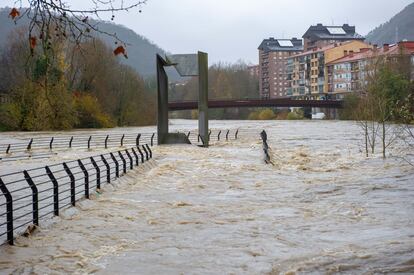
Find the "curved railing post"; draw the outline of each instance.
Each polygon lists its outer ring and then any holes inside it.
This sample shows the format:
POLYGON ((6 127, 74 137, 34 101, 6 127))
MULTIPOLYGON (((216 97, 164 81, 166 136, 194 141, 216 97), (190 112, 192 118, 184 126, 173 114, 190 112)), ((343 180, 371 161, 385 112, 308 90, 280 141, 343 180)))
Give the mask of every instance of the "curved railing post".
POLYGON ((30 141, 29 142, 29 143, 27 147, 27 150, 30 151, 32 147, 33 139, 32 137, 30 141))
POLYGON ((107 135, 105 139, 105 149, 107 149, 107 145, 109 137, 109 135, 107 135))
POLYGON ((145 144, 146 147, 149 153, 149 157, 152 158, 152 151, 148 145, 149 144, 145 144))
POLYGON ((155 134, 154 132, 151 137, 151 146, 153 146, 153 142, 155 134))
POLYGON ((149 158, 149 154, 145 146, 146 145, 142 145, 142 149, 144 150, 146 159, 148 162, 149 158))
POLYGON ((90 144, 92 137, 91 135, 88 140, 88 149, 90 149, 90 144))
POLYGON ((74 207, 75 205, 76 200, 75 183, 75 179, 73 174, 65 162, 64 161, 63 166, 65 171, 69 177, 70 179, 70 183, 71 199, 71 203, 74 207))
POLYGON ((54 137, 52 137, 49 144, 49 149, 52 150, 53 149, 53 145, 54 137))
POLYGON ((11 144, 9 144, 6 150, 6 154, 9 154, 10 148, 11 148, 11 144))
POLYGON ((130 170, 134 169, 133 168, 133 159, 131 155, 127 149, 125 151, 129 160, 130 164, 130 170))
POLYGON ((126 174, 127 172, 126 165, 126 161, 124 157, 121 152, 122 151, 118 151, 118 154, 121 159, 121 160, 123 164, 123 174, 126 174))
POLYGON ((238 128, 235 134, 235 139, 239 138, 238 137, 238 134, 239 130, 238 128))
POLYGON ((54 209, 54 214, 57 216, 59 216, 59 188, 58 183, 54 175, 48 166, 46 166, 45 169, 47 174, 53 185, 53 191, 54 209))
POLYGON ((38 200, 38 190, 31 177, 26 170, 23 171, 24 177, 25 179, 32 191, 32 208, 33 220, 33 224, 37 226, 39 225, 39 219, 38 200))
POLYGON ((69 142, 69 148, 72 148, 73 136, 72 136, 69 142))
POLYGON ((199 133, 198 138, 199 138, 198 141, 201 139, 202 144, 205 145, 205 143, 203 139, 199 133))
POLYGON ((141 134, 138 134, 136 138, 136 147, 140 146, 139 145, 139 141, 140 141, 141 134))
POLYGON ((100 182, 101 178, 100 173, 100 168, 97 164, 93 157, 90 157, 91 162, 94 167, 96 171, 96 187, 97 189, 101 189, 101 185, 100 182))
POLYGON ((220 130, 217 137, 218 141, 220 141, 221 130, 220 130))
POLYGON ((135 158, 136 166, 140 165, 139 164, 139 159, 138 155, 134 149, 133 147, 132 149, 131 149, 135 158))
POLYGON ((78 164, 84 174, 84 178, 85 192, 85 196, 88 200, 90 198, 89 193, 89 174, 84 165, 80 159, 78 159, 78 164))
POLYGON ((110 168, 109 164, 105 158, 104 155, 101 155, 102 162, 103 162, 106 168, 106 171, 107 183, 110 183, 111 181, 110 172, 110 168))
POLYGON ((7 239, 9 244, 12 245, 14 244, 13 229, 13 201, 11 193, 9 191, 4 183, 0 177, 0 189, 5 197, 6 199, 6 210, 7 216, 6 214, 7 222, 7 239))
POLYGON ((115 165, 115 174, 116 178, 119 178, 119 164, 113 153, 110 153, 110 155, 115 165))
POLYGON ((141 163, 144 163, 145 162, 144 158, 144 154, 143 153, 139 147, 137 147, 138 150, 141 156, 141 163))
POLYGON ((230 132, 230 130, 227 130, 226 137, 226 141, 228 141, 228 137, 230 132))
POLYGON ((125 134, 123 134, 121 138, 121 147, 123 147, 124 140, 125 136, 125 134))

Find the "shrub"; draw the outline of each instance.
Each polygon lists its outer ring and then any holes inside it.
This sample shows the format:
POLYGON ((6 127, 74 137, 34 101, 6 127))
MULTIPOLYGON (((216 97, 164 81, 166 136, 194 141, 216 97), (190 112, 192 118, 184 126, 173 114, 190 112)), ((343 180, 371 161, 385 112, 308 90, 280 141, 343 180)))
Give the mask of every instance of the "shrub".
POLYGON ((258 119, 261 120, 270 120, 275 118, 275 112, 274 114, 273 110, 269 109, 264 109, 266 110, 261 111, 258 116, 258 119))
POLYGON ((290 120, 299 120, 304 119, 304 114, 303 110, 299 109, 295 109, 295 110, 291 112, 287 115, 287 119, 290 120))
POLYGON ((20 126, 21 119, 21 113, 20 109, 18 105, 14 103, 9 103, 1 105, 0 106, 0 130, 18 130, 20 126))
POLYGON ((76 109, 78 116, 78 122, 76 126, 82 128, 102 128, 100 127, 107 128, 114 127, 115 124, 109 115, 105 114, 102 110, 100 105, 97 99, 90 95, 86 94, 84 95, 80 95, 75 98, 75 103, 76 109))

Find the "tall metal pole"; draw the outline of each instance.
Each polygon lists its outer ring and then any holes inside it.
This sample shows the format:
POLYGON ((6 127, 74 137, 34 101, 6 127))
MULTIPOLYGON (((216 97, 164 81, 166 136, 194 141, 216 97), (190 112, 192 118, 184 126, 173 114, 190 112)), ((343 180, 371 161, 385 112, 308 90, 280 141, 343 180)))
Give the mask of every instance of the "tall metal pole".
POLYGON ((158 112, 157 125, 158 145, 163 144, 168 134, 168 77, 164 69, 165 62, 162 57, 157 54, 156 60, 157 72, 157 80, 158 102, 158 112))
POLYGON ((198 123, 199 129, 199 133, 203 141, 203 146, 208 147, 209 143, 209 139, 208 116, 208 54, 203 52, 198 51, 198 60, 199 82, 199 90, 198 111, 199 119, 198 123))

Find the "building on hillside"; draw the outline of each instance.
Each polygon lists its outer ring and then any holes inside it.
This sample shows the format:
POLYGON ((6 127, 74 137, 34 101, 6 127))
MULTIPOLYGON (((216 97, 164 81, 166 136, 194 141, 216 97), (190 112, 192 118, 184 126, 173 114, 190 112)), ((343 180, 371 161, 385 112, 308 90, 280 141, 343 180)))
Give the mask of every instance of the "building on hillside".
POLYGON ((341 57, 348 54, 349 51, 358 51, 362 48, 367 48, 371 47, 370 45, 358 40, 357 40, 340 43, 335 43, 319 48, 315 48, 311 50, 289 57, 287 63, 287 71, 290 87, 287 91, 287 95, 294 98, 305 99, 322 99, 327 98, 328 92, 329 73, 326 64, 341 57))
POLYGON ((324 47, 331 44, 336 43, 353 40, 364 41, 365 38, 355 32, 355 26, 349 26, 348 24, 344 24, 341 26, 325 26, 319 23, 320 24, 310 26, 309 28, 302 37, 304 40, 304 50, 306 51, 318 48, 324 47))
POLYGON ((258 79, 259 75, 259 65, 251 65, 253 66, 248 66, 247 68, 249 72, 250 76, 255 77, 257 77, 258 79))
POLYGON ((330 62, 327 65, 328 70, 330 77, 328 87, 328 93, 331 98, 339 99, 343 99, 345 95, 354 92, 360 92, 362 91, 367 79, 367 75, 372 72, 375 65, 379 64, 379 58, 387 62, 398 62, 403 58, 408 61, 408 68, 400 68, 406 73, 410 74, 412 80, 414 80, 414 41, 405 41, 391 45, 385 44, 379 49, 376 45, 372 48, 364 48, 357 52, 350 51, 343 57, 330 62))
POLYGON ((259 52, 259 85, 260 97, 264 99, 285 97, 289 84, 286 71, 287 65, 287 58, 303 51, 302 40, 297 38, 287 39, 275 39, 271 37, 271 38, 263 40, 263 41, 258 48, 259 52))

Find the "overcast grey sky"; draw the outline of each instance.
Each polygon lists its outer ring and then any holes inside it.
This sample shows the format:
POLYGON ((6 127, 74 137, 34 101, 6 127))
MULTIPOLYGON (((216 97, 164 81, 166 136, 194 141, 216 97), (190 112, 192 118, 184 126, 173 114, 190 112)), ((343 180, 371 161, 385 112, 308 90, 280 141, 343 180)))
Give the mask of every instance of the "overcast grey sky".
MULTIPOLYGON (((253 63, 258 63, 258 55, 257 48, 263 38, 273 37, 282 38, 301 37, 310 25, 318 23, 331 24, 340 24, 347 23, 355 25, 359 34, 365 35, 376 26, 387 21, 407 5, 413 2, 413 0, 149 0, 140 13, 133 11, 126 13, 118 13, 115 22, 126 26, 143 35, 164 49, 172 53, 189 53, 201 50, 208 52, 210 63, 221 61, 226 62, 233 62, 240 59, 253 63)), ((74 7, 86 7, 92 0, 69 0, 68 3, 74 7)), ((13 6, 14 0, 1 0, 1 6, 13 6)))

